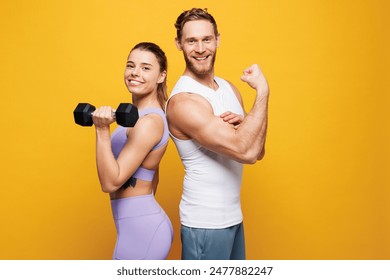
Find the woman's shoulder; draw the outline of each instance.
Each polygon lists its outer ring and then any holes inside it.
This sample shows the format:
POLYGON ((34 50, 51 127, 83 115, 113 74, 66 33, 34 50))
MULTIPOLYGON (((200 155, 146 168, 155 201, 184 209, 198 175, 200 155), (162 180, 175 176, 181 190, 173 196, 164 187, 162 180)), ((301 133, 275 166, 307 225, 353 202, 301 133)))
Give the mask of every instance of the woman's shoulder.
POLYGON ((136 124, 133 129, 136 131, 144 132, 150 134, 160 134, 164 127, 164 122, 161 115, 159 114, 154 113, 150 113, 144 115, 139 118, 136 124))

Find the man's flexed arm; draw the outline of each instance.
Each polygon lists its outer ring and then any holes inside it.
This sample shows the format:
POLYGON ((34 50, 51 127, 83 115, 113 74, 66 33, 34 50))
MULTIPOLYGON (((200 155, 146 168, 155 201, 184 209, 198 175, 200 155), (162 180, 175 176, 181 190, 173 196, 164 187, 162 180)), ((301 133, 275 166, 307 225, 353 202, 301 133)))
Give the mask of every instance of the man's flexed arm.
MULTIPOLYGON (((243 122, 257 123, 256 127, 253 131, 254 135, 255 134, 253 143, 251 142, 253 146, 252 148, 253 152, 257 155, 256 159, 260 160, 264 157, 265 151, 265 144, 268 122, 268 108, 269 88, 266 79, 258 65, 255 64, 250 67, 244 70, 241 80, 248 83, 249 86, 256 90, 256 98, 253 106, 251 110, 246 117, 243 122)), ((248 141, 252 141, 253 137, 249 137, 248 141)))
POLYGON ((170 100, 167 107, 167 114, 170 130, 173 135, 180 139, 193 139, 206 148, 217 153, 225 155, 233 159, 243 163, 253 163, 261 157, 264 147, 267 124, 268 90, 268 85, 258 65, 254 65, 245 70, 242 80, 248 83, 252 88, 256 89, 257 95, 253 106, 251 110, 245 117, 240 125, 236 128, 218 116, 214 115, 212 108, 209 102, 199 95, 183 93, 173 96, 170 100))

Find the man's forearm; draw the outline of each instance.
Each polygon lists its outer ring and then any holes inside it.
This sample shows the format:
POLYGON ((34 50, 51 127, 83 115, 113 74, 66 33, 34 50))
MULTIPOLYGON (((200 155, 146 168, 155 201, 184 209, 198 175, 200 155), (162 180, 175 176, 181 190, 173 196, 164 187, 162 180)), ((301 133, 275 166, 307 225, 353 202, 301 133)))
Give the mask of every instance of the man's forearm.
POLYGON ((243 146, 243 150, 246 156, 248 163, 255 163, 261 156, 263 152, 265 143, 268 121, 268 94, 263 94, 258 92, 253 106, 251 110, 245 117, 243 121, 240 125, 236 131, 237 135, 240 139, 240 142, 243 146))

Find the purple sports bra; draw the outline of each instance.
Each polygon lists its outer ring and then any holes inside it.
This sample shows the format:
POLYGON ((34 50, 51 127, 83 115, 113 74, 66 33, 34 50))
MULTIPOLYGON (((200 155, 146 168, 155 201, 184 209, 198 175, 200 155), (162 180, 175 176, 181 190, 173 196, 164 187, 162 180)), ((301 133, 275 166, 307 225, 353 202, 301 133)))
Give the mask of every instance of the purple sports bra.
MULTIPOLYGON (((112 147, 112 151, 116 159, 119 155, 127 141, 127 137, 126 133, 127 129, 126 127, 118 126, 116 130, 113 133, 111 137, 112 147)), ((164 130, 163 135, 160 141, 154 146, 152 150, 156 150, 167 143, 169 139, 169 135, 168 126, 165 114, 163 110, 159 108, 146 108, 146 109, 139 111, 139 118, 146 115, 154 113, 160 115, 163 120, 164 124, 164 130)), ((132 176, 122 187, 135 186, 136 178, 147 181, 152 181, 156 170, 152 170, 144 168, 140 166, 132 176)))

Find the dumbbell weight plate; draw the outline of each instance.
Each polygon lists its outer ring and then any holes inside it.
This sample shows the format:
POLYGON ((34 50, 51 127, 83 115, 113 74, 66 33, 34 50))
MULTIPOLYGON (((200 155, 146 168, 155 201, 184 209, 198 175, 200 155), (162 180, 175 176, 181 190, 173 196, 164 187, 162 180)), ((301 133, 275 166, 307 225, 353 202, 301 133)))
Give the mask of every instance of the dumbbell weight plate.
POLYGON ((136 123, 139 117, 137 107, 129 103, 120 103, 120 104, 115 112, 115 114, 116 122, 120 125, 126 127, 133 127, 136 123))
POLYGON ((75 123, 80 125, 83 126, 92 126, 93 124, 92 118, 91 114, 97 109, 92 105, 87 103, 79 103, 73 112, 74 116, 75 123))

